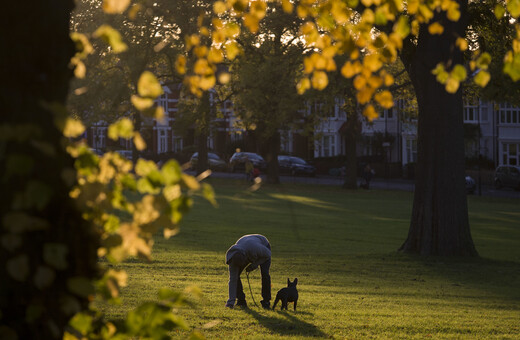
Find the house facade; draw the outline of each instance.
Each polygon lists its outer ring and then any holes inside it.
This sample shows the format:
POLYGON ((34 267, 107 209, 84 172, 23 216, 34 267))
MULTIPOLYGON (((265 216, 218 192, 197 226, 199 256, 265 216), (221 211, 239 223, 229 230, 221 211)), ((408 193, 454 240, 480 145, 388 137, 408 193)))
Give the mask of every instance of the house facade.
MULTIPOLYGON (((504 164, 520 165, 520 109, 507 104, 498 104, 490 102, 478 101, 464 106, 464 123, 481 132, 467 142, 466 151, 467 156, 484 157, 496 166, 504 164)), ((357 146, 358 157, 396 165, 402 168, 417 161, 417 138, 416 121, 405 121, 402 116, 405 103, 400 99, 392 109, 383 110, 378 118, 370 122, 363 120, 361 131, 362 138, 357 146)), ((348 116, 343 110, 341 100, 337 100, 334 105, 315 128, 313 135, 314 142, 309 142, 310 137, 305 137, 298 131, 285 131, 281 137, 281 152, 309 159, 318 159, 344 156, 346 152, 345 136, 341 133, 348 116)), ((147 152, 152 155, 173 155, 185 152, 194 152, 196 142, 193 131, 183 131, 182 135, 175 131, 176 118, 181 91, 181 85, 163 86, 164 92, 156 101, 164 110, 166 117, 162 120, 149 119, 143 124, 142 133, 147 143, 147 152)), ((234 111, 233 103, 229 100, 217 104, 217 98, 215 92, 210 92, 210 102, 213 108, 219 111, 212 123, 213 127, 207 141, 208 148, 225 159, 231 155, 236 145, 240 145, 247 151, 255 151, 247 140, 250 136, 248 132, 241 129, 234 111)), ((93 148, 102 149, 107 148, 107 123, 101 122, 89 128, 88 141, 93 148)), ((321 105, 316 103, 307 105, 307 115, 320 108, 310 106, 321 105)), ((131 150, 131 141, 121 141, 119 147, 131 150)))

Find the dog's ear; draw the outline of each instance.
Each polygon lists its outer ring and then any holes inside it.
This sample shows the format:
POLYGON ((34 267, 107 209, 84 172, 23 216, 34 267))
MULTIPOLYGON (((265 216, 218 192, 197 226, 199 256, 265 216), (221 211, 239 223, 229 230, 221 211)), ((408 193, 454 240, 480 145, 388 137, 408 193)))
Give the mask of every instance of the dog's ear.
POLYGON ((287 285, 289 286, 291 283, 289 278, 287 278, 287 285))
POLYGON ((298 280, 299 279, 295 278, 293 283, 296 287, 298 281, 298 280))

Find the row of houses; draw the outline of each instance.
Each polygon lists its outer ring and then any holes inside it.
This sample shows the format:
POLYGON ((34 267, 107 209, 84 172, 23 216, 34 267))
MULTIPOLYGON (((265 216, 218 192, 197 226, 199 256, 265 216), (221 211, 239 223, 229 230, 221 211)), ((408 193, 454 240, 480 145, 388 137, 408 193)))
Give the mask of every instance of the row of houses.
MULTIPOLYGON (((494 166, 505 164, 520 165, 520 109, 507 104, 479 101, 464 106, 463 113, 466 126, 477 132, 467 138, 466 149, 466 157, 481 157, 494 166)), ((403 121, 402 113, 405 103, 397 101, 394 108, 380 112, 380 116, 371 123, 363 121, 361 131, 362 139, 358 144, 357 151, 358 157, 396 165, 400 168, 406 168, 406 164, 413 164, 417 159, 417 148, 416 121, 403 121)), ((308 159, 321 159, 340 158, 346 154, 346 141, 342 130, 348 115, 341 109, 342 103, 338 100, 329 113, 315 128, 312 140, 298 131, 288 131, 282 135, 280 152, 308 159)), ((157 100, 157 104, 163 107, 166 117, 163 121, 149 120, 144 122, 141 132, 148 145, 147 153, 155 157, 194 152, 196 143, 194 130, 188 130, 181 133, 174 128, 181 94, 180 85, 163 86, 164 92, 157 100)), ((220 113, 213 123, 213 129, 207 141, 209 149, 226 159, 230 156, 236 147, 240 147, 247 151, 257 152, 254 143, 250 143, 248 133, 240 128, 233 110, 233 103, 229 100, 219 104, 220 113)), ((91 147, 104 150, 108 148, 107 123, 101 122, 92 126, 86 133, 91 147)), ((121 141, 117 148, 131 149, 131 141, 121 141)), ((210 93, 210 103, 217 103, 216 93, 210 93)))

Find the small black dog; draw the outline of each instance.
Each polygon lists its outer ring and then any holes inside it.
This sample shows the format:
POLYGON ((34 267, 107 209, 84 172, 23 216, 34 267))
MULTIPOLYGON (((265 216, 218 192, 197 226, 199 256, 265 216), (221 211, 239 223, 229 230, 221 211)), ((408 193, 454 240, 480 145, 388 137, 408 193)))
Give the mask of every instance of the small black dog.
POLYGON ((286 311, 288 308, 288 302, 294 302, 294 311, 296 311, 298 296, 298 292, 296 287, 298 280, 297 278, 291 283, 288 277, 287 282, 288 287, 280 289, 277 293, 275 301, 272 308, 274 310, 277 303, 280 299, 282 303, 281 310, 285 309, 286 311))

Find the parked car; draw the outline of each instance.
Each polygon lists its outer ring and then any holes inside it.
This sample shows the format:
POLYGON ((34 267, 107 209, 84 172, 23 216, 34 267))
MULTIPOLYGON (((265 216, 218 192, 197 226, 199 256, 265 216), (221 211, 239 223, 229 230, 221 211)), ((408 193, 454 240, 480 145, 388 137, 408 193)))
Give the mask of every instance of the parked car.
POLYGON ((133 154, 132 150, 113 150, 118 153, 125 158, 129 160, 132 160, 133 158, 133 154))
POLYGON ((267 168, 267 165, 264 159, 259 155, 255 153, 247 152, 236 152, 231 156, 229 163, 230 168, 233 172, 240 171, 245 171, 245 164, 248 159, 252 163, 254 167, 259 169, 264 172, 267 168))
POLYGON ((288 173, 294 176, 299 175, 316 176, 316 168, 305 161, 301 158, 292 156, 278 155, 278 161, 280 169, 280 172, 284 173, 288 173))
POLYGON ((466 193, 469 194, 474 194, 475 192, 476 187, 476 183, 474 179, 471 177, 467 175, 465 177, 466 189, 466 193))
POLYGON ((497 167, 495 171, 494 178, 494 184, 497 189, 504 187, 508 187, 513 188, 520 191, 520 166, 507 165, 503 165, 497 167))
MULTIPOLYGON (((208 158, 209 168, 214 171, 226 171, 227 169, 227 165, 225 161, 220 158, 217 154, 210 152, 208 152, 208 158)), ((198 163, 198 152, 195 152, 192 156, 190 160, 192 170, 196 168, 198 163)))

